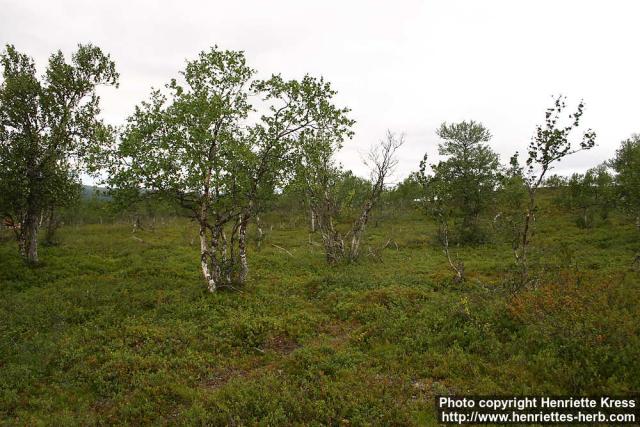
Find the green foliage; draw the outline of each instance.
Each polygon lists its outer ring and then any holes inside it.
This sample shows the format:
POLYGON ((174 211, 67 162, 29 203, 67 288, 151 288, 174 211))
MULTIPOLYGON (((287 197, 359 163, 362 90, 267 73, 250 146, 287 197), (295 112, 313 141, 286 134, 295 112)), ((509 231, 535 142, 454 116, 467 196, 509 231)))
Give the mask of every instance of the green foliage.
POLYGON ((403 208, 416 205, 417 203, 423 196, 422 188, 419 177, 417 172, 413 172, 409 176, 399 183, 386 194, 385 202, 387 202, 393 205, 403 208))
MULTIPOLYGON (((585 130, 577 147, 569 137, 579 126, 584 110, 584 104, 581 100, 575 113, 569 114, 567 120, 562 120, 563 113, 566 108, 565 97, 559 96, 554 99, 553 106, 547 109, 545 115, 545 123, 536 127, 536 132, 528 147, 528 155, 525 168, 519 173, 523 180, 527 190, 528 198, 523 215, 522 225, 517 228, 513 227, 514 234, 512 239, 515 258, 520 271, 519 278, 515 279, 516 289, 529 285, 533 281, 529 275, 529 259, 528 254, 531 237, 534 233, 536 217, 538 207, 536 198, 538 190, 545 181, 547 175, 554 165, 565 157, 580 151, 591 149, 595 144, 596 133, 590 129, 585 130)), ((518 164, 516 152, 511 162, 513 169, 518 164)))
POLYGON ((3 81, 0 87, 0 215, 9 218, 22 229, 17 236, 23 253, 32 262, 37 262, 37 250, 38 218, 46 210, 69 205, 77 199, 80 181, 79 176, 85 159, 90 158, 109 137, 110 129, 97 118, 99 111, 99 98, 95 90, 98 85, 117 85, 118 76, 113 61, 97 47, 90 45, 79 45, 69 64, 60 50, 50 56, 45 74, 39 79, 36 75, 36 67, 32 59, 8 45, 0 57, 3 81))
POLYGON ((569 114, 565 124, 562 120, 562 115, 566 107, 566 98, 562 96, 554 97, 553 105, 545 113, 545 124, 536 126, 536 132, 529 145, 524 176, 529 188, 533 190, 537 189, 543 182, 554 163, 560 161, 567 156, 583 150, 590 150, 595 144, 596 133, 590 129, 585 130, 577 147, 571 141, 570 136, 574 130, 578 128, 584 112, 584 103, 580 100, 575 113, 569 114))
POLYGON ((174 219, 131 235, 130 224, 62 226, 59 246, 42 248, 45 263, 38 269, 25 268, 9 241, 0 243, 0 363, 0 423, 39 425, 82 424, 138 425, 172 423, 180 425, 329 424, 429 425, 435 423, 434 395, 442 394, 626 394, 640 388, 639 273, 627 267, 636 245, 634 230, 615 210, 607 223, 586 231, 575 226, 572 215, 553 207, 554 189, 541 189, 538 201, 540 212, 536 247, 543 251, 546 272, 537 289, 525 290, 513 296, 502 290, 503 275, 511 266, 511 245, 499 243, 459 248, 468 270, 465 285, 451 283, 449 268, 439 246, 428 242, 437 225, 415 210, 394 208, 394 219, 370 229, 364 245, 381 245, 392 234, 398 245, 384 250, 384 263, 358 263, 329 268, 318 255, 319 249, 308 244, 306 227, 281 224, 279 215, 265 214, 264 221, 275 226, 269 239, 295 256, 267 244, 254 257, 254 273, 241 292, 208 293, 198 285, 201 275, 192 261, 198 254, 195 225, 183 219, 174 219))
POLYGON ((215 215, 230 215, 246 207, 252 193, 264 189, 269 196, 285 174, 292 148, 297 139, 314 132, 315 126, 322 122, 324 132, 331 133, 341 140, 350 122, 343 116, 348 110, 338 110, 329 103, 335 93, 327 82, 307 76, 301 81, 286 81, 276 74, 267 80, 251 80, 255 71, 247 66, 243 52, 214 49, 201 53, 197 60, 188 62, 185 71, 181 72, 183 82, 173 79, 167 86, 169 96, 154 90, 149 101, 142 104, 130 118, 121 143, 112 154, 109 184, 116 189, 143 188, 146 192, 157 193, 174 198, 197 216, 206 191, 213 192, 208 203, 215 215), (267 112, 253 125, 248 127, 242 122, 254 108, 249 102, 249 95, 257 95, 263 98, 267 112))
POLYGON ((635 134, 621 143, 621 147, 617 150, 615 158, 610 161, 610 164, 617 174, 615 178, 617 186, 619 190, 619 197, 621 205, 631 216, 635 217, 639 228, 640 226, 640 195, 640 135, 635 134))
POLYGON ((295 173, 294 188, 302 194, 310 211, 312 224, 317 224, 324 246, 327 263, 334 264, 344 261, 349 262, 356 261, 360 255, 360 244, 373 209, 378 204, 385 189, 386 181, 397 163, 395 156, 396 150, 404 143, 404 135, 398 136, 387 130, 386 138, 371 148, 365 161, 370 170, 370 181, 355 177, 350 171, 344 171, 333 155, 342 142, 334 137, 324 135, 320 138, 302 139, 299 145, 295 173), (353 207, 356 196, 360 199, 359 212, 347 231, 339 230, 338 223, 353 213, 353 207))
POLYGON ((556 174, 549 176, 544 182, 544 186, 548 188, 560 188, 566 186, 568 181, 566 177, 556 174))
POLYGON ((350 127, 353 122, 347 118, 348 109, 340 109, 331 104, 336 93, 325 80, 306 76, 300 81, 283 79, 279 74, 265 80, 253 80, 255 71, 248 66, 243 52, 220 50, 217 46, 200 54, 198 59, 188 62, 179 80, 173 79, 166 87, 168 95, 158 90, 152 92, 150 100, 141 104, 130 118, 119 143, 115 142, 104 158, 102 165, 107 171, 109 186, 121 195, 115 198, 134 199, 151 196, 164 198, 182 206, 200 226, 201 262, 204 281, 212 292, 223 280, 227 285, 243 283, 248 273, 246 231, 249 221, 290 177, 297 146, 304 140, 315 140, 320 134, 338 144, 351 134, 350 127), (252 122, 250 115, 255 109, 249 97, 258 97, 262 99, 261 110, 265 112, 252 122))
POLYGON ((491 206, 498 183, 499 160, 497 154, 486 144, 491 138, 490 132, 480 123, 464 121, 456 124, 443 123, 437 133, 443 142, 439 144, 439 154, 448 158, 430 166, 433 173, 429 176, 426 171, 427 163, 426 155, 421 163, 420 174, 426 192, 425 197, 433 207, 428 207, 433 216, 441 218, 445 221, 454 220, 458 241, 464 243, 479 243, 487 239, 480 225, 480 215, 491 206))
POLYGON ((514 251, 521 245, 521 234, 524 224, 527 200, 528 196, 526 184, 523 174, 523 169, 518 162, 518 152, 510 158, 510 164, 500 177, 500 185, 496 197, 496 204, 498 212, 494 218, 494 224, 500 235, 508 241, 514 251))
POLYGON ((217 201, 220 210, 229 209, 230 202, 238 193, 232 191, 236 182, 244 182, 247 178, 239 164, 247 154, 248 146, 234 137, 239 120, 246 118, 251 109, 246 90, 242 91, 255 71, 245 65, 244 55, 240 52, 221 51, 214 48, 209 52, 202 52, 197 60, 188 62, 185 71, 181 72, 184 83, 173 79, 167 86, 168 96, 157 90, 153 91, 149 100, 142 103, 129 119, 120 144, 115 143, 107 159, 109 185, 116 190, 125 198, 137 198, 140 193, 160 194, 175 198, 188 209, 197 210, 196 199, 201 192, 205 178, 213 174, 219 175, 216 182, 220 192, 230 196, 217 201), (233 173, 222 174, 225 170, 239 173, 237 179, 233 173))
POLYGON ((26 253, 37 245, 39 216, 58 208, 68 219, 59 246, 43 248, 48 261, 36 269, 25 267, 0 231, 0 423, 34 425, 108 424, 249 425, 434 425, 433 397, 440 394, 551 394, 562 395, 627 394, 640 389, 640 276, 627 263, 638 242, 629 225, 610 209, 617 195, 626 211, 640 217, 640 136, 625 140, 612 163, 615 178, 602 166, 569 178, 547 177, 554 164, 570 154, 593 147, 596 133, 588 129, 576 148, 568 138, 583 117, 583 102, 563 126, 564 97, 556 98, 530 144, 524 169, 515 154, 504 170, 488 144, 492 134, 478 122, 441 124, 439 153, 446 158, 427 171, 426 155, 418 172, 384 195, 394 219, 364 235, 371 210, 380 198, 402 140, 391 133, 369 157, 372 180, 359 179, 336 162, 333 154, 352 133, 348 111, 332 105, 336 92, 322 79, 285 80, 279 75, 257 81, 242 52, 212 49, 189 61, 181 75, 136 108, 119 138, 100 121, 96 85, 118 82, 113 62, 95 46, 80 46, 69 65, 60 52, 51 56, 45 76, 38 80, 33 61, 9 45, 1 58, 0 117, 0 212, 23 225, 16 233, 26 253), (302 194, 319 222, 328 259, 351 238, 349 257, 354 260, 360 247, 385 251, 385 263, 321 263, 310 235, 292 219, 302 194), (259 212, 271 230, 271 244, 255 254, 255 273, 244 288, 211 294, 193 285, 204 275, 211 291, 234 274, 246 278, 247 227, 259 212), (79 173, 87 166, 91 172, 107 171, 112 193, 107 199, 95 196, 73 204, 80 194, 79 173), (164 217, 155 226, 135 228, 117 221, 116 208, 121 215, 164 217), (481 220, 497 211, 492 222, 507 238, 487 240, 481 220), (505 274, 513 271, 512 252, 523 270, 511 293, 505 291, 505 274), (449 253, 449 225, 458 243, 486 243, 482 246, 457 245, 465 264, 449 253), (559 195, 565 207, 582 212, 578 222, 551 204, 559 195), (427 237, 438 229, 448 266, 427 237), (419 198, 430 220, 409 208, 419 198), (535 282, 528 274, 530 258, 536 262, 535 282), (536 220, 536 247, 527 250, 536 220), (198 231, 182 217, 185 212, 198 223, 198 231), (596 211, 605 222, 591 229, 596 211), (202 272, 191 262, 200 256, 202 272))
POLYGON ((598 215, 601 220, 606 220, 612 207, 615 203, 616 199, 615 195, 616 191, 613 178, 604 166, 589 169, 585 174, 573 174, 562 189, 560 197, 560 203, 564 206, 570 209, 579 211, 579 216, 577 220, 577 225, 582 228, 589 228, 594 225, 595 215, 598 215))

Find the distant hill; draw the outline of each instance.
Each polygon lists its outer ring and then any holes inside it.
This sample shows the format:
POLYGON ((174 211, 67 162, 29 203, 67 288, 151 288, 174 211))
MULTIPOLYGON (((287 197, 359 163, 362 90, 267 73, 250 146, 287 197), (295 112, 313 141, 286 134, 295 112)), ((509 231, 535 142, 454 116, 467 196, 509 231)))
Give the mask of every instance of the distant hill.
POLYGON ((93 186, 87 185, 83 185, 82 188, 81 199, 88 199, 97 198, 101 200, 110 200, 112 197, 107 194, 107 189, 103 187, 93 186))

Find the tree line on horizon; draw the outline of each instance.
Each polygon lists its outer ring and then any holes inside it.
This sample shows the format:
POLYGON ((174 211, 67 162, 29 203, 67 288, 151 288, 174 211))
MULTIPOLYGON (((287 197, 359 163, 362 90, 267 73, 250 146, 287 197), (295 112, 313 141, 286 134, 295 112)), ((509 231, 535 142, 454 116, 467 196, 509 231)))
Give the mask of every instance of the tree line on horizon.
MULTIPOLYGON (((158 198, 176 206, 198 225, 201 275, 209 291, 245 283, 249 272, 247 229, 252 222, 260 229, 260 216, 278 195, 293 194, 308 214, 311 229, 320 235, 327 262, 332 265, 359 260, 365 232, 372 213, 389 190, 387 181, 397 163, 397 151, 404 142, 404 136, 389 131, 379 143, 373 145, 365 160, 371 174, 368 180, 356 177, 336 161, 335 154, 353 135, 350 109, 335 105, 336 91, 323 79, 307 75, 299 80, 287 80, 277 73, 266 79, 257 79, 243 52, 213 48, 202 52, 162 89, 154 89, 119 128, 107 125, 101 119, 97 86, 119 86, 115 62, 97 46, 80 44, 68 62, 61 50, 50 56, 44 76, 38 77, 33 59, 8 45, 0 57, 0 210, 5 226, 13 230, 20 254, 29 265, 38 264, 38 240, 43 223, 46 229, 45 242, 51 242, 60 222, 55 212, 77 203, 82 187, 79 175, 88 172, 109 188, 112 204, 123 207, 147 198, 158 198), (348 216, 344 212, 355 205, 355 214, 348 216)), ((457 282, 465 280, 464 262, 450 252, 450 244, 472 245, 485 243, 488 238, 482 219, 499 207, 491 223, 511 243, 514 259, 514 282, 517 290, 536 281, 528 262, 539 202, 539 189, 546 185, 563 189, 557 203, 579 211, 578 227, 591 228, 596 217, 605 218, 614 205, 634 219, 640 232, 640 134, 623 141, 614 158, 584 173, 565 178, 550 174, 555 164, 571 154, 593 148, 597 137, 591 128, 574 137, 581 127, 585 104, 581 100, 574 110, 567 110, 566 98, 559 95, 545 112, 543 124, 538 125, 521 161, 517 152, 505 166, 490 146, 491 134, 480 122, 443 123, 438 129, 440 162, 430 164, 426 154, 416 171, 391 191, 417 201, 422 211, 438 225, 437 237, 457 282)))

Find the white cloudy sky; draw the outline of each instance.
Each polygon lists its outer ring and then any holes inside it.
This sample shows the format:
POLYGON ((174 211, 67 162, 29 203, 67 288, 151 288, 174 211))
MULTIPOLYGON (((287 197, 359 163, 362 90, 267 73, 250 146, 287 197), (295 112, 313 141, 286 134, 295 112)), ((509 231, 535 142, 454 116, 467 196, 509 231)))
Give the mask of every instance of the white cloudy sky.
POLYGON ((584 123, 598 132, 598 147, 563 162, 556 171, 563 173, 583 170, 611 157, 621 140, 640 130, 640 32, 638 25, 640 2, 636 0, 553 0, 327 1, 90 1, 0 0, 0 44, 11 43, 43 64, 50 53, 58 48, 69 54, 79 42, 92 42, 111 54, 121 75, 120 89, 103 91, 103 116, 113 124, 121 123, 137 103, 146 97, 151 86, 160 87, 182 68, 186 60, 212 45, 245 51, 251 65, 264 77, 277 72, 294 79, 308 73, 325 76, 339 92, 339 102, 350 107, 357 122, 355 137, 339 155, 346 167, 365 175, 360 155, 388 129, 405 132, 407 142, 401 151, 396 181, 415 169, 424 152, 436 155, 438 140, 434 132, 440 122, 473 119, 483 122, 493 133, 492 145, 505 161, 516 150, 524 151, 553 94, 564 93, 573 104, 583 97, 587 105, 584 123))

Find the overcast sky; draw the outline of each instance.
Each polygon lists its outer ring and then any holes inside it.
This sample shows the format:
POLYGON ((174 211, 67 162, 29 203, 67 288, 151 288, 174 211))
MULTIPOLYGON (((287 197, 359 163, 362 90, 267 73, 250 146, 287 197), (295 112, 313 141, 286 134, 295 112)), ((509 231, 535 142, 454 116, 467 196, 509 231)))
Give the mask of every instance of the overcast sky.
POLYGON ((434 132, 440 123, 472 119, 483 122, 493 133, 491 144, 505 162, 514 151, 524 152, 536 125, 542 121, 553 94, 564 93, 573 107, 582 97, 587 105, 583 123, 598 132, 597 147, 589 152, 578 154, 560 164, 555 172, 582 171, 612 157, 620 141, 640 130, 640 1, 532 0, 476 1, 259 1, 52 1, 0 0, 0 43, 10 43, 35 58, 40 66, 57 48, 69 55, 78 43, 92 42, 111 54, 121 75, 120 88, 102 91, 103 115, 108 122, 119 125, 149 93, 151 87, 161 87, 181 69, 186 61, 215 43, 224 49, 245 50, 249 63, 263 78, 278 72, 289 78, 298 78, 307 73, 324 76, 339 91, 338 102, 352 109, 356 134, 338 156, 345 166, 365 176, 360 156, 389 129, 406 134, 406 144, 400 151, 400 163, 393 180, 401 179, 416 168, 425 151, 436 157, 438 139, 434 132))

